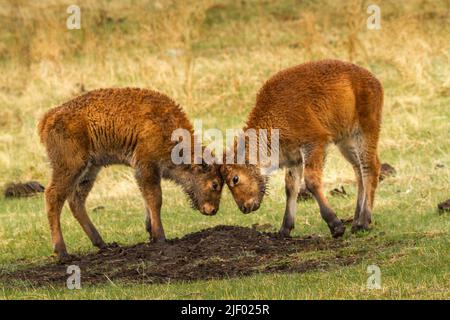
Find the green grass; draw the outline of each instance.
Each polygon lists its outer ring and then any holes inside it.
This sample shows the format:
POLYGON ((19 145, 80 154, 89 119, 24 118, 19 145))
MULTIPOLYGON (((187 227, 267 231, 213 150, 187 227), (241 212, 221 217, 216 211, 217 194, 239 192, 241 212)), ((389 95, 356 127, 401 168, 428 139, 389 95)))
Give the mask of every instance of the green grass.
MULTIPOLYGON (((182 105, 191 119, 202 119, 206 128, 240 128, 254 103, 257 90, 270 75, 283 68, 313 59, 328 58, 349 59, 349 25, 358 16, 347 14, 354 4, 365 6, 364 1, 349 1, 341 6, 333 1, 250 1, 240 5, 226 0, 196 7, 168 1, 163 3, 165 10, 154 8, 153 3, 141 3, 135 7, 117 2, 110 6, 102 2, 90 6, 83 19, 83 29, 74 34, 58 26, 65 9, 63 5, 51 6, 43 2, 42 7, 26 1, 22 7, 22 23, 13 24, 14 18, 0 19, 0 27, 5 30, 0 39, 0 183, 34 179, 47 183, 49 170, 44 151, 36 136, 36 123, 44 112, 78 94, 78 83, 83 83, 87 89, 112 86, 134 86, 155 88, 169 94, 182 105), (102 8, 112 19, 127 18, 116 25, 99 13, 102 8), (29 16, 47 5, 49 10, 38 16, 29 16), (168 54, 174 49, 181 50, 179 57, 168 54)), ((185 283, 146 285, 112 283, 75 290, 47 287, 35 288, 23 283, 12 284, 0 283, 0 299, 98 299, 234 299, 306 299, 310 298, 365 299, 448 299, 450 295, 450 222, 448 214, 437 212, 437 204, 449 198, 450 172, 450 54, 448 44, 449 25, 443 22, 442 13, 449 4, 444 1, 412 1, 401 5, 389 1, 380 3, 382 10, 382 30, 371 32, 362 27, 358 31, 358 38, 364 50, 358 44, 353 61, 372 70, 383 83, 385 90, 384 116, 380 144, 381 160, 395 166, 398 174, 382 182, 377 192, 372 232, 358 235, 345 234, 345 240, 350 242, 349 251, 368 250, 363 259, 355 264, 296 274, 260 274, 247 277, 185 283), (378 265, 382 273, 382 287, 379 291, 366 289, 367 265, 378 265)), ((130 169, 116 167, 103 170, 87 203, 90 216, 106 241, 124 245, 147 241, 142 202, 130 169), (92 211, 97 206, 105 206, 104 210, 92 211)), ((270 181, 270 193, 259 210, 251 215, 242 215, 236 207, 229 191, 225 188, 218 216, 206 217, 191 210, 181 190, 171 183, 164 183, 163 221, 167 237, 173 238, 220 224, 247 226, 270 223, 275 232, 281 223, 285 199, 282 172, 277 172, 270 181)), ((13 200, 0 199, 0 271, 8 272, 36 264, 48 263, 51 250, 49 233, 42 195, 33 198, 13 200)), ((347 198, 329 197, 330 203, 342 219, 353 215, 356 193, 352 170, 335 149, 331 147, 325 172, 325 187, 328 191, 342 184, 349 194, 347 198)), ((329 238, 329 232, 313 201, 298 204, 296 228, 292 236, 314 234, 329 238)), ((77 254, 95 251, 66 206, 62 215, 62 226, 68 250, 77 254)), ((320 258, 334 253, 329 251, 307 252, 308 258, 320 258)))
MULTIPOLYGON (((350 249, 371 249, 374 241, 381 246, 381 250, 368 253, 362 261, 353 266, 333 268, 329 271, 315 271, 299 274, 257 275, 243 278, 157 285, 129 285, 122 283, 85 287, 77 291, 49 288, 32 288, 22 284, 15 289, 7 288, 0 292, 1 298, 53 298, 76 299, 93 298, 212 299, 283 299, 330 298, 448 298, 450 279, 448 266, 450 254, 448 239, 450 227, 447 214, 437 214, 436 203, 446 197, 446 189, 410 189, 408 173, 401 173, 404 169, 396 161, 391 161, 400 172, 396 178, 389 178, 381 183, 379 191, 373 231, 367 234, 357 235, 346 234, 345 238, 352 241, 350 249), (379 265, 382 273, 382 290, 366 290, 367 266, 372 264, 379 265)), ((5 270, 9 271, 29 265, 48 262, 50 247, 42 196, 32 199, 0 201, 2 252, 0 263, 5 270)), ((281 220, 283 209, 282 175, 278 174, 271 180, 272 191, 259 211, 251 215, 243 215, 236 209, 228 191, 224 195, 220 213, 214 217, 205 217, 187 208, 187 203, 179 189, 171 184, 165 184, 163 215, 167 236, 171 238, 219 224, 226 224, 250 226, 254 223, 271 223, 275 232, 281 220)), ((131 190, 128 196, 115 198, 94 190, 93 199, 89 203, 89 209, 104 204, 105 209, 90 214, 106 241, 116 241, 122 244, 131 244, 148 240, 144 229, 141 201, 136 190, 131 190)), ((299 204, 297 227, 293 235, 318 234, 328 237, 328 230, 321 220, 314 201, 299 204)), ((79 253, 94 251, 86 237, 66 208, 63 213, 63 228, 69 250, 79 253)), ((356 188, 345 184, 350 198, 329 198, 341 217, 351 216, 356 188)), ((419 183, 427 186, 445 184, 445 179, 436 179, 429 176, 419 183)), ((325 253, 313 251, 310 255, 319 259, 325 253)), ((333 153, 329 159, 338 161, 337 155, 333 153)))

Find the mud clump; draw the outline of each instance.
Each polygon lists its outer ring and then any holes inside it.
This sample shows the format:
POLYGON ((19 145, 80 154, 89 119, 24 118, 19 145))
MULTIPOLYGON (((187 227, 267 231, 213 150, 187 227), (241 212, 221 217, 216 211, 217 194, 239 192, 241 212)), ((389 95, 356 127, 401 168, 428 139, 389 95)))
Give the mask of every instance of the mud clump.
POLYGON ((330 195, 334 196, 345 197, 347 196, 347 193, 343 186, 340 186, 340 188, 334 188, 334 189, 330 191, 330 195))
POLYGON ((68 277, 67 268, 70 264, 80 266, 82 285, 88 285, 111 282, 142 283, 162 283, 172 281, 189 281, 215 279, 243 276, 259 273, 290 272, 305 272, 309 270, 325 270, 335 267, 350 265, 359 262, 367 252, 363 250, 351 249, 349 242, 316 236, 296 238, 284 238, 274 233, 260 232, 254 229, 234 226, 218 226, 168 241, 162 244, 142 243, 130 246, 119 246, 98 252, 76 257, 67 264, 58 264, 53 261, 44 264, 24 267, 23 269, 11 271, 0 271, 0 283, 5 285, 16 283, 37 286, 65 286, 68 277), (321 251, 319 255, 307 253, 321 251))
POLYGON ((257 223, 252 225, 252 229, 256 230, 257 231, 262 231, 271 229, 273 227, 272 225, 268 223, 264 224, 259 224, 257 223))
POLYGON ((450 199, 447 199, 447 200, 438 204, 438 210, 441 212, 446 212, 450 211, 450 199))
POLYGON ((20 183, 10 183, 5 186, 5 189, 4 194, 5 198, 25 197, 29 197, 45 191, 45 188, 39 182, 35 181, 28 181, 30 182, 20 183))
POLYGON ((396 170, 394 167, 387 163, 383 163, 381 166, 380 172, 379 181, 382 181, 389 177, 397 175, 396 174, 396 170))
POLYGON ((297 202, 311 200, 313 199, 313 195, 308 191, 306 187, 302 186, 300 189, 300 190, 297 197, 297 202))

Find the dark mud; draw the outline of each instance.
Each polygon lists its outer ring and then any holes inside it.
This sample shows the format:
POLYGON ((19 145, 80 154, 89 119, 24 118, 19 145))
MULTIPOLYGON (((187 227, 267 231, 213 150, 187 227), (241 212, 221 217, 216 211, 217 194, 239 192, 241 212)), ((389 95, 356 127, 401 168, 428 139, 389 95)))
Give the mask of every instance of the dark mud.
POLYGON ((441 212, 450 211, 450 199, 446 199, 448 200, 442 202, 438 204, 438 210, 441 212))
POLYGON ((178 281, 189 281, 215 279, 243 276, 259 273, 270 273, 305 272, 311 270, 322 270, 355 264, 367 254, 367 250, 357 250, 351 247, 349 241, 313 236, 298 238, 282 238, 276 234, 261 232, 254 229, 234 226, 219 226, 187 235, 182 238, 170 240, 164 244, 142 243, 130 246, 120 246, 96 253, 75 257, 73 261, 64 265, 57 264, 52 261, 43 265, 33 266, 11 272, 1 271, 0 282, 4 285, 18 285, 17 280, 25 281, 27 285, 64 287, 68 276, 66 272, 68 265, 78 265, 81 270, 81 280, 84 285, 119 281, 129 283, 160 283, 178 281))
POLYGON ((342 197, 346 197, 347 195, 347 193, 343 186, 340 186, 340 188, 334 188, 334 189, 330 191, 330 195, 335 196, 342 197))
POLYGON ((25 197, 29 197, 45 191, 45 188, 39 182, 35 181, 28 181, 30 182, 20 183, 10 183, 5 186, 4 197, 6 198, 25 197))
POLYGON ((382 181, 389 177, 394 177, 396 174, 397 173, 395 168, 389 164, 387 163, 382 163, 380 171, 379 181, 382 181))

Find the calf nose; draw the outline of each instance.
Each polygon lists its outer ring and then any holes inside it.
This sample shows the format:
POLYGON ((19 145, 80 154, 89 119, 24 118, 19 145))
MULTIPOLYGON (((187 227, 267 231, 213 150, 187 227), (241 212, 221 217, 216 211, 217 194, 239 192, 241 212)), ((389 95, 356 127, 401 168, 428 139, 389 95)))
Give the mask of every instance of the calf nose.
POLYGON ((239 208, 244 214, 248 213, 249 212, 247 207, 244 205, 240 205, 239 208))
POLYGON ((258 210, 260 205, 258 205, 260 204, 256 202, 254 203, 253 204, 250 211, 254 211, 258 210))
POLYGON ((252 199, 248 201, 242 206, 244 208, 240 209, 245 213, 249 213, 258 209, 259 207, 259 203, 254 199, 252 199))
POLYGON ((260 207, 255 203, 251 204, 250 204, 246 206, 246 213, 249 213, 258 209, 260 207))
POLYGON ((217 213, 217 208, 210 204, 211 203, 207 203, 203 205, 202 209, 202 213, 208 215, 213 215, 217 213))

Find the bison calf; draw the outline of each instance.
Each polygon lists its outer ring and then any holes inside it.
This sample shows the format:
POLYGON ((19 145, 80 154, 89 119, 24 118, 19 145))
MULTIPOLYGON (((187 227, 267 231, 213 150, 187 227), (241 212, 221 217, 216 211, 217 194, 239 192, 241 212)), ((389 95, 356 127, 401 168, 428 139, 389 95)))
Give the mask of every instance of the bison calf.
MULTIPOLYGON (((326 222, 334 238, 343 235, 345 228, 328 203, 322 188, 322 173, 327 146, 331 143, 336 144, 343 155, 352 165, 357 179, 358 193, 352 231, 369 228, 380 169, 377 147, 379 137, 383 98, 383 90, 381 84, 370 72, 353 64, 332 60, 307 63, 281 71, 266 82, 258 94, 255 107, 251 112, 244 130, 257 129, 279 130, 279 156, 279 167, 287 167, 285 183, 287 201, 283 222, 280 233, 288 237, 294 225, 297 197, 303 175, 306 186, 318 202, 321 215, 326 222)), ((266 177, 260 164, 247 163, 243 165, 224 165, 221 170, 239 208, 245 213, 258 209, 266 189, 266 177)))
POLYGON ((106 246, 100 235, 87 215, 85 201, 101 168, 113 164, 121 164, 134 167, 137 182, 144 198, 147 215, 146 223, 147 229, 154 241, 164 241, 165 237, 160 215, 162 200, 160 178, 167 178, 180 185, 189 197, 194 208, 207 215, 214 215, 218 209, 223 182, 218 165, 192 164, 174 165, 171 159, 171 151, 176 142, 171 141, 171 132, 179 128, 187 129, 192 135, 193 131, 191 124, 182 110, 168 97, 154 91, 139 89, 126 88, 122 89, 102 89, 89 92, 47 112, 39 124, 39 132, 42 142, 46 148, 52 169, 51 181, 45 191, 46 206, 54 251, 62 261, 68 257, 60 225, 60 214, 66 198, 73 214, 94 245, 102 249, 106 246))

